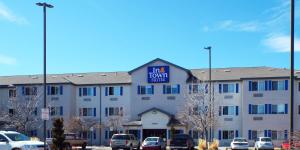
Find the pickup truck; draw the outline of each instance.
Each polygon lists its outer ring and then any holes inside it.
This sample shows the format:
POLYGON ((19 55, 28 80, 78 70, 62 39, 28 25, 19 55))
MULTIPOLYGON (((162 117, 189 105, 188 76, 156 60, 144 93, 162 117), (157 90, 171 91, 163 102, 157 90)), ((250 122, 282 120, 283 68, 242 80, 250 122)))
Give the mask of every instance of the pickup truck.
MULTIPOLYGON (((65 139, 64 144, 65 142, 65 147, 67 150, 71 150, 72 148, 73 147, 77 147, 79 146, 83 149, 81 150, 85 150, 87 145, 87 139, 82 139, 78 137, 77 137, 75 133, 65 133, 64 136, 65 134, 65 139)), ((53 147, 52 138, 47 138, 46 142, 47 140, 47 143, 51 146, 49 147, 53 147)))

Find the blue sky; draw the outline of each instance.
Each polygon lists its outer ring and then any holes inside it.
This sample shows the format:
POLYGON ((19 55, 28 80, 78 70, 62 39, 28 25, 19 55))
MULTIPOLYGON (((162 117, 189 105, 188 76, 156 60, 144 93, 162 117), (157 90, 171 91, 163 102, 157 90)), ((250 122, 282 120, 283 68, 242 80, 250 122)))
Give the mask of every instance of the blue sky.
MULTIPOLYGON (((109 71, 127 71, 156 58, 161 58, 186 68, 204 68, 208 66, 208 53, 202 47, 212 45, 212 67, 239 67, 256 66, 289 67, 289 0, 207 0, 191 0, 187 1, 177 0, 94 0, 81 1, 69 0, 54 0, 49 2, 56 7, 47 10, 47 61, 48 73, 92 72, 109 71)), ((0 0, 0 75, 35 74, 42 74, 43 38, 42 9, 34 4, 39 1, 28 0, 24 1, 16 0, 0 0)), ((296 68, 300 69, 300 30, 300 15, 299 11, 300 0, 296 0, 296 53, 295 60, 296 68)))

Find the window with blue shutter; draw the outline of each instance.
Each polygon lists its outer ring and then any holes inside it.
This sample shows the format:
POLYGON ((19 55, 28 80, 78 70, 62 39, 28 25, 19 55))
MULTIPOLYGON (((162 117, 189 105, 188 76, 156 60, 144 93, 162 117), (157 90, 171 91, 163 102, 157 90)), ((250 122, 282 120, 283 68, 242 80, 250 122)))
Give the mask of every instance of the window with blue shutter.
POLYGON ((284 130, 284 139, 287 140, 288 138, 288 130, 284 130))
POLYGON ((285 90, 288 90, 288 80, 285 80, 285 90))
POLYGON ((252 108, 251 104, 249 104, 248 109, 248 114, 252 114, 252 108))
POLYGON ((192 130, 189 130, 189 134, 192 138, 192 130))
POLYGON ((266 79, 265 84, 265 91, 268 91, 268 81, 266 79))
POLYGON ((252 92, 252 81, 249 81, 249 88, 248 86, 250 92, 251 90, 252 92))
POLYGON ((264 130, 264 136, 267 137, 268 135, 268 131, 266 130, 264 130))
POLYGON ((137 93, 139 96, 140 92, 140 88, 141 89, 140 85, 138 85, 137 89, 137 93))
POLYGON ((221 130, 219 130, 218 133, 218 139, 221 140, 221 135, 222 137, 221 133, 221 130))
POLYGON ((93 138, 96 139, 96 131, 93 131, 93 138))
POLYGON ((50 138, 50 130, 47 130, 47 138, 50 138))
POLYGON ((168 134, 167 138, 170 139, 171 131, 170 130, 166 131, 168 132, 168 134))
POLYGON ((272 131, 270 130, 268 130, 268 137, 271 137, 272 133, 272 131))
POLYGON ((240 84, 236 83, 236 93, 239 93, 239 85, 240 84))
POLYGON ((177 89, 179 95, 180 91, 180 84, 178 84, 177 87, 178 91, 177 89))
POLYGON ((285 114, 288 114, 288 104, 285 104, 285 114))
POLYGON ((141 134, 140 130, 137 130, 137 139, 141 140, 140 139, 141 135, 139 134, 141 134))
POLYGON ((240 107, 236 106, 236 116, 240 115, 239 114, 239 109, 238 108, 240 107))
POLYGON ((63 113, 63 106, 61 106, 60 109, 60 114, 62 117, 63 113))
POLYGON ((63 86, 61 84, 60 89, 60 95, 63 95, 63 86))
POLYGON ((250 130, 248 130, 248 139, 251 140, 252 140, 252 131, 250 130))
POLYGON ((22 95, 25 95, 25 88, 26 87, 22 86, 22 95))
POLYGON ((123 93, 123 88, 124 87, 120 86, 120 94, 122 97, 123 93))
POLYGON ((163 94, 166 94, 166 85, 163 85, 163 94))
POLYGON ((268 85, 270 87, 267 89, 271 91, 272 89, 272 81, 271 80, 267 81, 269 82, 268 85))
POLYGON ((105 96, 108 96, 108 87, 105 87, 105 96))
POLYGON ((272 114, 272 104, 268 104, 268 114, 272 114))
POLYGON ((79 96, 82 96, 82 88, 79 88, 79 96))
POLYGON ((193 85, 189 84, 189 94, 191 94, 192 90, 192 86, 193 85))
POLYGON ((219 93, 222 93, 222 84, 219 84, 219 93))
POLYGON ((50 89, 51 89, 49 85, 47 87, 47 95, 50 95, 50 89))
POLYGON ((105 139, 108 139, 108 130, 105 130, 105 139))
POLYGON ((96 108, 94 108, 94 116, 96 116, 96 108))
POLYGON ((96 96, 96 87, 94 87, 93 90, 93 96, 96 96))

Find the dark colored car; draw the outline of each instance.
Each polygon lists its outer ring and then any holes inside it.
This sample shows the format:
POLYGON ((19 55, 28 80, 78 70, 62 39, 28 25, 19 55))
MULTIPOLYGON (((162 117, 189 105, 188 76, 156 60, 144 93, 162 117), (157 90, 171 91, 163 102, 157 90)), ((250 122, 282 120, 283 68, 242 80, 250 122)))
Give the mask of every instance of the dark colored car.
POLYGON ((170 150, 179 150, 183 149, 188 150, 192 150, 194 149, 194 145, 193 140, 188 134, 178 134, 174 135, 170 142, 170 150))

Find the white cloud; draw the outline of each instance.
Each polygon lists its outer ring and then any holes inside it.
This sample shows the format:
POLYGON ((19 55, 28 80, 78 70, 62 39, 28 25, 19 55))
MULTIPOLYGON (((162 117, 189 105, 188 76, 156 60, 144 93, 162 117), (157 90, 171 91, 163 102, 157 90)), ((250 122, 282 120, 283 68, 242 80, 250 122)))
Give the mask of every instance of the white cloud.
POLYGON ((205 26, 201 29, 206 32, 211 31, 218 31, 223 30, 227 31, 242 32, 254 32, 259 31, 261 27, 260 23, 255 21, 247 22, 241 22, 230 20, 225 20, 220 22, 219 22, 215 25, 210 27, 206 26, 205 26))
POLYGON ((29 22, 23 17, 17 16, 8 8, 2 3, 0 1, 0 19, 3 19, 14 23, 21 24, 26 24, 29 22))
MULTIPOLYGON (((290 36, 286 35, 271 35, 262 41, 263 44, 276 52, 290 52, 290 36)), ((295 38, 294 45, 295 52, 300 52, 300 40, 299 38, 295 38)))
POLYGON ((3 55, 0 54, 0 66, 1 64, 8 65, 15 65, 17 62, 15 58, 3 55))

